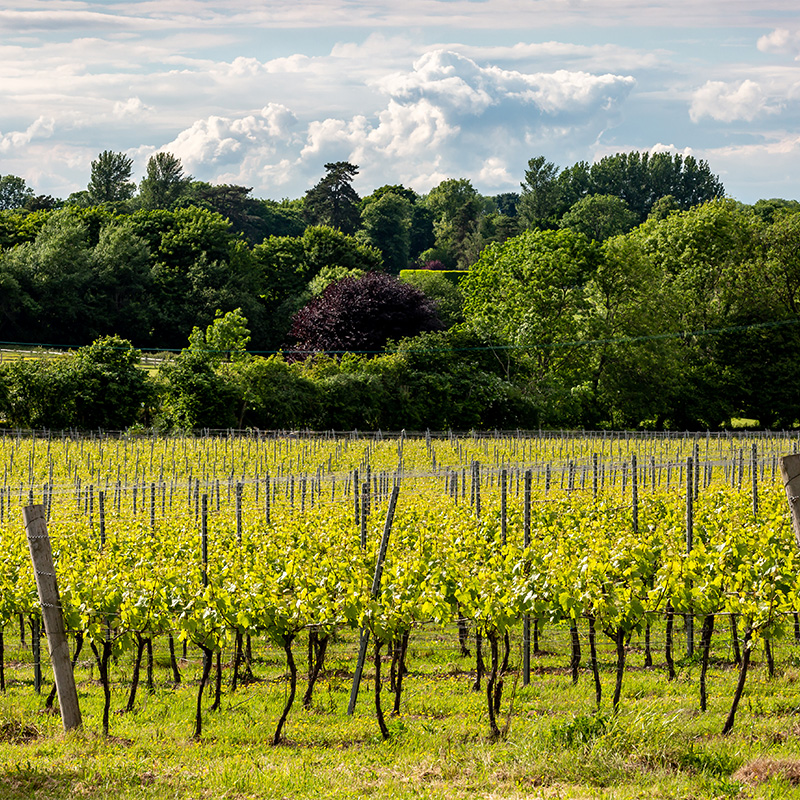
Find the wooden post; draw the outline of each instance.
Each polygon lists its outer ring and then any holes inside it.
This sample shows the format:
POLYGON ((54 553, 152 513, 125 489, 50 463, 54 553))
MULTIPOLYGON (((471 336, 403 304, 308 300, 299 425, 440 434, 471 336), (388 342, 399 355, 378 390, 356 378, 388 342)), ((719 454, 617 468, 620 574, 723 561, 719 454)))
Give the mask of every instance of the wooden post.
MULTIPOLYGON (((525 473, 524 494, 524 548, 530 547, 531 537, 531 501, 532 479, 532 472, 529 468, 525 473)), ((530 684, 530 657, 531 653, 530 642, 531 638, 530 633, 530 614, 525 614, 523 618, 523 685, 526 686, 530 684)))
POLYGON ((504 547, 507 542, 507 471, 504 467, 501 471, 501 543, 504 547))
POLYGON ((784 486, 791 514, 793 529, 798 547, 800 547, 800 454, 792 454, 780 458, 780 468, 784 486))
POLYGON ((631 460, 631 491, 632 513, 632 525, 634 534, 638 536, 639 530, 638 507, 638 468, 636 455, 632 453, 631 460))
MULTIPOLYGON (((694 469, 695 463, 692 456, 688 456, 686 463, 686 549, 687 555, 691 554, 693 547, 693 508, 695 484, 694 481, 694 469)), ((691 658, 694 652, 694 620, 691 607, 685 617, 685 622, 687 645, 687 657, 691 658)))
POLYGON ((50 542, 45 519, 45 508, 41 505, 33 505, 23 508, 24 523, 48 642, 48 647, 53 668, 64 731, 80 728, 82 723, 74 677, 56 580, 50 542))
POLYGON ((235 494, 236 506, 236 535, 237 541, 240 545, 242 541, 242 502, 243 486, 242 482, 237 481, 235 494))
MULTIPOLYGON (((399 491, 399 485, 395 484, 391 495, 376 565, 371 594, 372 598, 377 598, 380 587, 385 558, 399 491)), ((365 627, 361 632, 359 654, 355 671, 347 713, 350 717, 354 713, 369 640, 369 630, 365 627)))

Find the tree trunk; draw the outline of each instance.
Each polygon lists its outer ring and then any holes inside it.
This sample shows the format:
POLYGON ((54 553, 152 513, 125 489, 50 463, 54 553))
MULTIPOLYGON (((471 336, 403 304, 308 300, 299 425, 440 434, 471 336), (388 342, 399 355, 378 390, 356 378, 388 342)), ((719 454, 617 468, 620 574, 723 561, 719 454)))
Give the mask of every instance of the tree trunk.
POLYGON ((181 682, 181 677, 175 653, 174 638, 171 632, 168 637, 170 661, 173 677, 173 682, 175 686, 179 685, 181 682))
POLYGON ((325 657, 330 635, 328 634, 321 636, 312 629, 309 633, 309 663, 308 682, 302 703, 304 708, 309 708, 312 702, 314 687, 323 669, 325 657))
POLYGON ((715 619, 713 614, 707 614, 703 621, 701 640, 701 662, 700 685, 700 708, 704 713, 707 709, 707 694, 706 679, 709 660, 711 642, 715 619))
POLYGON ((140 677, 141 662, 146 644, 146 640, 137 632, 136 637, 137 643, 130 689, 128 700, 125 709, 126 712, 130 712, 133 710, 140 677))
POLYGON ((731 614, 730 620, 731 622, 731 639, 734 663, 737 665, 741 665, 742 659, 738 633, 737 615, 731 614))
POLYGON ((482 678, 484 674, 485 668, 482 652, 482 636, 480 633, 476 633, 475 639, 476 649, 476 678, 473 687, 473 691, 480 691, 482 678))
POLYGON ((598 659, 597 658, 595 616, 589 616, 589 640, 591 664, 595 688, 596 704, 598 710, 601 704, 602 694, 602 688, 600 679, 598 659))
POLYGON ((196 703, 195 726, 193 737, 195 739, 200 739, 202 732, 202 701, 203 693, 211 671, 213 653, 211 649, 204 646, 200 645, 203 655, 203 668, 201 680, 198 690, 196 703))
POLYGON ((247 633, 245 640, 245 655, 244 659, 245 663, 245 668, 244 675, 240 676, 243 683, 252 683, 255 679, 252 670, 252 663, 253 659, 252 652, 252 644, 251 635, 247 633))
POLYGON ((458 637, 460 648, 461 657, 469 657, 471 654, 468 645, 469 630, 467 621, 463 618, 459 616, 458 623, 458 637))
POLYGON ((579 677, 579 671, 581 659, 581 650, 577 622, 573 619, 570 623, 571 653, 570 665, 572 681, 573 684, 577 684, 579 677))
POLYGON ((751 654, 750 641, 752 634, 752 629, 749 624, 746 628, 743 641, 743 653, 740 666, 738 680, 732 703, 732 705, 722 731, 723 736, 729 734, 733 728, 737 709, 742 695, 746 679, 751 654))
POLYGON ((238 672, 242 657, 243 633, 237 630, 235 638, 231 667, 231 676, 229 686, 231 693, 235 693, 238 686, 238 672))
POLYGON ((651 645, 651 625, 647 622, 645 629, 645 651, 644 668, 651 668, 653 664, 651 645))
POLYGON ((380 651, 383 643, 376 637, 374 644, 374 696, 376 715, 383 740, 387 740, 391 737, 386 724, 381 704, 381 662, 380 651))
POLYGON ((486 683, 486 692, 490 731, 490 739, 497 740, 500 736, 500 731, 496 721, 495 683, 498 677, 499 657, 499 644, 496 631, 486 632, 490 642, 491 656, 491 670, 486 683))
POLYGON ((673 658, 673 640, 674 612, 671 603, 668 603, 666 607, 666 622, 665 645, 665 658, 667 666, 669 680, 674 680, 676 676, 673 658))
POLYGON ((410 634, 410 631, 406 631, 402 636, 396 648, 399 653, 395 683, 395 690, 394 703, 392 715, 397 716, 400 712, 400 704, 402 689, 403 679, 407 671, 405 665, 405 661, 410 634))
POLYGON ((625 659, 626 655, 625 648, 625 631, 620 627, 617 628, 615 637, 617 661, 616 666, 616 680, 612 706, 615 714, 618 710, 621 694, 622 685, 625 666, 625 659))
POLYGON ((287 659, 287 664, 290 676, 290 693, 285 707, 277 726, 273 740, 273 745, 278 745, 281 741, 282 730, 287 719, 295 698, 297 681, 297 670, 292 651, 292 643, 295 637, 294 633, 283 636, 283 644, 287 659))
POLYGON ((775 666, 774 656, 770 638, 765 633, 764 640, 764 645, 766 661, 767 661, 768 675, 770 679, 774 678, 775 666))
POLYGON ((99 671, 104 694, 103 725, 103 734, 106 738, 109 733, 109 721, 111 700, 111 696, 108 666, 112 651, 110 639, 105 639, 102 648, 102 655, 93 641, 91 647, 95 656, 99 671))
POLYGON ((218 711, 221 706, 222 680, 222 670, 221 647, 216 650, 216 668, 214 694, 214 702, 208 711, 218 711))

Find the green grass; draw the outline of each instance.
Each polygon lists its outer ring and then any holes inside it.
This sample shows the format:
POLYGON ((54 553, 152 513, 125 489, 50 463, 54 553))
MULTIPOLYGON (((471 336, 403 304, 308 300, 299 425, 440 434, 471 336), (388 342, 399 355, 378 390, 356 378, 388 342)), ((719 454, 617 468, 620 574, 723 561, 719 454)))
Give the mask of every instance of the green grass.
MULTIPOLYGON (((800 798, 800 677, 796 648, 784 642, 778 650, 778 674, 768 679, 760 650, 756 655, 732 736, 719 735, 733 691, 737 671, 726 659, 724 633, 717 640, 719 651, 709 674, 709 711, 700 714, 696 663, 680 663, 677 680, 667 681, 660 652, 655 652, 656 668, 642 669, 642 652, 631 648, 620 713, 614 717, 609 706, 614 683, 611 650, 603 649, 604 704, 596 714, 591 674, 584 669, 573 687, 566 664, 566 632, 550 626, 544 646, 551 653, 534 657, 532 683, 526 687, 507 674, 500 725, 514 696, 507 737, 490 742, 483 694, 471 691, 473 660, 459 657, 454 632, 419 631, 412 639, 401 717, 388 719, 393 738, 383 742, 373 713, 371 671, 367 668, 356 715, 346 716, 353 663, 351 635, 332 645, 328 674, 317 686, 314 707, 305 711, 297 701, 287 723, 287 743, 274 748, 270 743, 288 688, 279 654, 258 642, 254 670, 259 681, 224 693, 220 712, 205 712, 202 740, 190 739, 200 662, 194 657, 183 667, 184 684, 172 688, 163 643, 158 646, 154 692, 141 687, 134 712, 113 714, 109 739, 101 737, 102 693, 90 661, 82 661, 77 673, 84 731, 65 735, 57 715, 43 713, 44 697, 33 693, 31 667, 21 650, 7 655, 7 692, 0 696, 0 799, 133 798, 535 798, 800 798)), ((125 707, 131 664, 121 663, 113 668, 113 709, 125 707)), ((302 672, 304 641, 294 648, 302 672)), ((392 708, 387 691, 383 708, 392 708)))

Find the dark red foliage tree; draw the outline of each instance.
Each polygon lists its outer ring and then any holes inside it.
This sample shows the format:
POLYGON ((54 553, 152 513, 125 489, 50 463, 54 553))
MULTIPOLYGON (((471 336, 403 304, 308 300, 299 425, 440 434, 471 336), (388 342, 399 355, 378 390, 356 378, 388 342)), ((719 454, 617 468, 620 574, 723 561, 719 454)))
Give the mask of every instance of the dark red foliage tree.
POLYGON ((301 359, 308 354, 318 352, 337 353, 350 352, 379 353, 389 340, 397 340, 427 331, 441 330, 444 326, 437 315, 434 304, 419 290, 384 273, 370 272, 360 278, 346 278, 330 285, 323 293, 313 299, 294 316, 290 333, 290 352, 301 359))

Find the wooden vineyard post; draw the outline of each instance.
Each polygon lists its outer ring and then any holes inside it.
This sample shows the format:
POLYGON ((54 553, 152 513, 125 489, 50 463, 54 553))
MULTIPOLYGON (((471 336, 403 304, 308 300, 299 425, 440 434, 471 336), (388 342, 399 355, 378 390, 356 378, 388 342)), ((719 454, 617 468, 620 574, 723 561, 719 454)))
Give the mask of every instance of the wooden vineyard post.
MULTIPOLYGON (((376 565, 375 573, 371 593, 373 598, 377 597, 380 587, 384 562, 388 546, 388 542, 399 492, 399 485, 395 484, 391 495, 376 565)), ((354 713, 369 640, 369 630, 364 628, 361 632, 359 652, 347 713, 351 717, 354 713)))
MULTIPOLYGON (((693 512, 694 490, 693 470, 694 464, 693 457, 689 456, 686 462, 686 549, 687 555, 691 555, 693 547, 693 512)), ((691 658, 694 652, 694 620, 691 607, 685 617, 685 622, 687 646, 687 657, 691 658)))
POLYGON ((792 454, 780 458, 780 468, 792 520, 792 524, 796 542, 800 548, 800 454, 792 454))
POLYGON ((507 470, 502 468, 500 477, 501 483, 501 543, 504 547, 507 542, 507 470))
POLYGON ((632 513, 632 525, 634 534, 638 535, 639 531, 638 508, 638 467, 636 455, 632 453, 631 460, 631 491, 632 513))
POLYGON ((41 505, 31 505, 23 509, 23 517, 48 643, 48 647, 53 668, 64 731, 80 728, 82 723, 76 688, 55 574, 51 547, 45 517, 45 507, 41 505))
MULTIPOLYGON (((530 547, 531 533, 531 503, 532 473, 530 469, 525 471, 524 493, 524 548, 530 547)), ((523 618, 523 685, 526 686, 530 684, 530 659, 531 651, 530 642, 531 638, 530 633, 530 614, 525 614, 523 618)))

